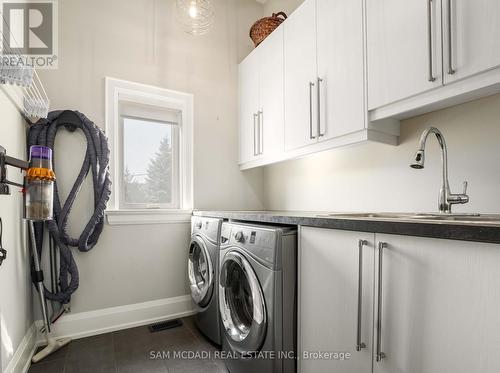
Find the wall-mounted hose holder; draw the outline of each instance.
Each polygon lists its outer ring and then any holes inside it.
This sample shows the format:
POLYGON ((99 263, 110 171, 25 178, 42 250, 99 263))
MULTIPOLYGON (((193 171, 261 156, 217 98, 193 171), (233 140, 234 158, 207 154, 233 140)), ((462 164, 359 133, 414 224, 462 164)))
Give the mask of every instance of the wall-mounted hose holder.
POLYGON ((29 167, 29 162, 8 156, 6 154, 6 149, 0 146, 0 195, 10 195, 10 186, 14 186, 24 188, 24 184, 22 184, 10 181, 7 178, 7 166, 10 166, 18 168, 22 170, 27 170, 29 167))

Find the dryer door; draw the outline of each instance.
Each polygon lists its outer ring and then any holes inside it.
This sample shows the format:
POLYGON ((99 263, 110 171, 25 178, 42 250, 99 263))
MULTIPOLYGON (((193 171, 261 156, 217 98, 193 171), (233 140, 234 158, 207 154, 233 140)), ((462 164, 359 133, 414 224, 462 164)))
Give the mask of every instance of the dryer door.
POLYGON ((188 272, 192 299, 200 307, 206 307, 210 301, 213 292, 214 276, 213 267, 208 250, 203 240, 196 235, 191 242, 189 253, 188 266, 188 272))
POLYGON ((243 354, 259 351, 265 337, 267 323, 265 302, 261 286, 255 273, 249 261, 241 254, 234 250, 229 252, 224 256, 221 266, 219 288, 219 301, 221 317, 224 329, 227 339, 233 350, 243 354))

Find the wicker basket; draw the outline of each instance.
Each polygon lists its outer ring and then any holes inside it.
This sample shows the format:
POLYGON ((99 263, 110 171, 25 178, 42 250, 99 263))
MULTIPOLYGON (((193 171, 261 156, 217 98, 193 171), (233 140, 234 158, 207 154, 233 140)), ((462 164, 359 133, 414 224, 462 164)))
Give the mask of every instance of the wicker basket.
POLYGON ((271 17, 266 17, 259 20, 254 23, 250 30, 250 37, 253 41, 256 47, 268 36, 288 17, 283 11, 278 13, 273 13, 271 17))

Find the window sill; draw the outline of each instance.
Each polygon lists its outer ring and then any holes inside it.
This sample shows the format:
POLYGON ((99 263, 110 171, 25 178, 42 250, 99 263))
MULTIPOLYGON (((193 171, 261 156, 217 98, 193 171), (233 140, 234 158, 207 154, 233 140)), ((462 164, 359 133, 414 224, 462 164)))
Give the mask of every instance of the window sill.
POLYGON ((192 210, 153 210, 142 209, 140 210, 109 210, 105 212, 106 220, 109 225, 135 225, 158 224, 168 224, 189 223, 191 220, 192 210))

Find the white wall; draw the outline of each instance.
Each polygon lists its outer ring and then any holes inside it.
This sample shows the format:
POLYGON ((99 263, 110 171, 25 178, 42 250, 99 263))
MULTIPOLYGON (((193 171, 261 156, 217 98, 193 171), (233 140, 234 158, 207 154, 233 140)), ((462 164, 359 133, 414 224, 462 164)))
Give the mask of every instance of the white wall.
POLYGON ((288 16, 305 0, 268 0, 264 5, 264 15, 270 15, 277 12, 284 11, 288 16))
MULTIPOLYGON (((22 216, 22 196, 18 188, 11 187, 11 196, 0 195, 0 216, 3 222, 3 247, 8 251, 7 258, 0 267, 0 284, 1 288, 0 303, 0 371, 4 371, 12 358, 33 321, 32 312, 32 297, 30 275, 29 257, 24 238, 22 216)), ((7 154, 14 157, 25 159, 25 123, 14 104, 9 97, 16 99, 20 94, 9 86, 1 86, 0 91, 0 111, 1 115, 0 134, 0 145, 7 149, 7 154)), ((22 183, 22 174, 14 168, 9 168, 8 175, 12 181, 22 183)))
MULTIPOLYGON (((197 209, 259 209, 263 207, 262 170, 241 173, 236 162, 238 152, 237 119, 237 65, 253 47, 247 31, 256 18, 260 17, 263 8, 253 0, 215 0, 216 18, 213 30, 207 36, 193 37, 182 32, 175 18, 174 0, 112 0, 108 1, 88 0, 67 0, 59 2, 60 57, 58 70, 41 72, 41 76, 52 102, 52 109, 78 109, 100 126, 104 126, 104 77, 108 76, 193 93, 195 98, 194 161, 194 204, 197 209)), ((75 253, 82 283, 72 299, 73 313, 135 303, 187 294, 186 273, 190 224, 165 224, 145 226, 106 226, 97 246, 88 254, 75 253)), ((85 142, 80 135, 70 135, 62 131, 56 142, 56 155, 64 153, 64 157, 58 157, 55 162, 64 195, 80 168, 85 142)), ((86 207, 93 200, 89 185, 84 189, 70 221, 70 230, 77 234, 90 214, 86 207)))
POLYGON ((462 191, 462 181, 469 180, 470 204, 453 207, 454 211, 496 213, 500 212, 500 95, 498 95, 406 120, 402 122, 400 145, 395 147, 372 143, 330 151, 302 159, 266 167, 265 174, 266 208, 276 210, 360 211, 392 211, 437 212, 437 198, 441 182, 440 174, 441 168, 439 148, 435 138, 429 137, 427 146, 425 170, 416 170, 409 168, 421 131, 432 125, 442 130, 448 143, 450 183, 453 192, 458 193, 462 191))

